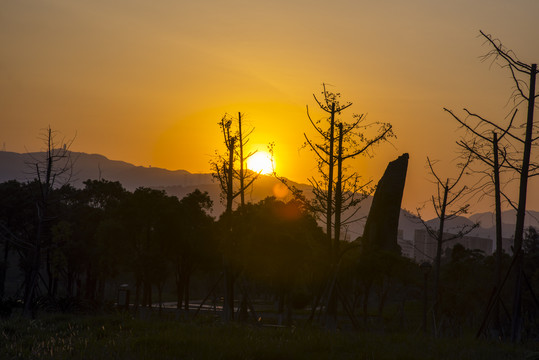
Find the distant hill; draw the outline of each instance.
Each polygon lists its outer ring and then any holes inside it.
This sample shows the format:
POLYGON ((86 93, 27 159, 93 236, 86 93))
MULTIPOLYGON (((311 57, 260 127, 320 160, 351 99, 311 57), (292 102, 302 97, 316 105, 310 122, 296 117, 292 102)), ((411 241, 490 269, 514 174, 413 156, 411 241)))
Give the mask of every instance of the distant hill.
MULTIPOLYGON (((74 187, 82 187, 85 180, 90 179, 104 179, 121 182, 124 187, 131 191, 141 186, 154 187, 163 186, 202 184, 212 183, 211 174, 192 174, 184 170, 173 171, 159 168, 137 166, 121 161, 111 160, 102 155, 71 152, 71 157, 74 162, 73 174, 71 182, 74 187)), ((24 153, 0 152, 0 182, 14 179, 21 181, 33 180, 35 173, 30 164, 35 162, 35 159, 44 159, 44 153, 24 153)))
MULTIPOLYGON (((119 181, 127 190, 132 191, 142 186, 165 190, 170 195, 174 195, 180 198, 197 189, 208 192, 214 203, 213 215, 217 217, 225 209, 220 200, 220 189, 210 173, 191 173, 185 170, 177 170, 173 171, 161 168, 137 166, 121 161, 111 160, 102 155, 77 152, 72 152, 71 157, 75 160, 71 184, 76 187, 83 187, 83 181, 90 179, 104 179, 112 181, 119 181)), ((35 175, 30 165, 35 159, 43 158, 44 153, 19 153, 0 151, 0 182, 11 180, 26 181, 34 179, 35 175)), ((245 195, 248 201, 257 202, 269 196, 273 196, 286 200, 291 196, 287 189, 276 178, 269 176, 261 175, 245 195)), ((494 220, 493 214, 487 212, 464 217, 459 217, 448 223, 446 229, 450 232, 462 225, 479 221, 481 226, 470 235, 494 239, 495 235, 494 220)), ((346 234, 349 239, 354 239, 362 234, 372 200, 370 196, 361 204, 361 208, 355 216, 356 221, 348 227, 346 234)), ((399 228, 403 230, 405 239, 413 239, 415 229, 423 228, 422 224, 411 216, 406 210, 401 210, 399 228)), ((503 211, 503 236, 509 238, 513 235, 516 215, 514 210, 503 211)), ((539 229, 539 212, 529 211, 526 217, 526 226, 534 226, 539 229)), ((304 191, 307 196, 311 196, 310 186, 306 184, 292 183, 300 189, 304 191)), ((428 220, 429 225, 437 227, 437 219, 428 220)))
MULTIPOLYGON (((141 186, 165 190, 169 194, 181 198, 198 188, 202 191, 207 191, 214 202, 213 215, 217 217, 225 209, 220 200, 220 189, 210 173, 194 174, 184 170, 171 171, 166 169, 151 167, 136 166, 122 161, 111 160, 102 155, 73 152, 71 154, 74 161, 74 166, 71 184, 76 187, 83 188, 83 182, 88 179, 104 179, 112 181, 119 181, 127 190, 132 191, 141 186)), ((44 153, 28 153, 24 154, 9 152, 0 152, 0 182, 11 180, 25 181, 32 180, 35 176, 32 168, 29 164, 40 158, 44 158, 44 153)), ((257 202, 269 196, 273 196, 285 200, 291 199, 291 195, 284 185, 272 176, 260 175, 246 194, 247 201, 257 202)), ((349 239, 354 239, 362 234, 372 199, 366 198, 354 219, 358 219, 350 225, 346 233, 349 239)), ((310 185, 290 182, 295 186, 305 192, 306 196, 311 196, 310 185)), ((403 225, 409 223, 408 219, 403 217, 402 221, 403 225)), ((404 230, 409 233, 413 235, 413 231, 404 230)), ((407 230, 410 226, 405 226, 407 230)))
MULTIPOLYGON (((474 214, 469 217, 471 221, 479 221, 483 227, 487 227, 486 228, 495 226, 495 215, 490 212, 480 213, 474 214)), ((526 212, 525 223, 525 227, 532 226, 537 227, 539 224, 539 212, 531 210, 526 212)), ((511 210, 503 211, 502 214, 502 223, 509 226, 516 224, 516 210, 512 209, 511 210)))
MULTIPOLYGON (((191 173, 185 170, 177 170, 173 171, 161 168, 137 166, 121 161, 111 160, 102 155, 77 152, 70 152, 71 157, 74 161, 73 172, 70 182, 73 186, 83 188, 83 182, 89 179, 104 179, 112 181, 119 181, 127 190, 132 191, 142 186, 165 190, 169 194, 181 198, 198 188, 202 191, 207 191, 214 202, 214 214, 218 215, 225 209, 219 200, 220 189, 210 173, 191 173)), ((29 181, 35 178, 35 170, 31 164, 36 162, 36 159, 45 159, 45 153, 24 153, 0 152, 0 183, 10 180, 29 181)), ((247 201, 257 202, 269 196, 274 196, 285 199, 290 197, 288 190, 276 179, 270 176, 260 175, 253 187, 246 192, 247 201)), ((308 185, 291 182, 299 188, 306 191, 310 189, 308 185)))

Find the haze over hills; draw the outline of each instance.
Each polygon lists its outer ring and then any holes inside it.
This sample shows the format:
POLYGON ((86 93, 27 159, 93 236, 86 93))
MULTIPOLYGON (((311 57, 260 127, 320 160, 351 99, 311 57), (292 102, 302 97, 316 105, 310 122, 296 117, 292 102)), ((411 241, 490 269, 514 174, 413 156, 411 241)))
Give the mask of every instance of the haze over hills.
MULTIPOLYGON (((90 179, 104 179, 121 182, 126 189, 131 191, 141 186, 153 187, 160 186, 170 186, 180 184, 190 185, 212 183, 211 174, 192 174, 184 170, 177 170, 173 171, 159 168, 136 166, 123 161, 111 160, 102 155, 71 152, 71 158, 74 164, 70 183, 76 187, 83 187, 83 181, 90 179)), ((0 182, 13 179, 21 181, 32 180, 35 176, 35 169, 32 164, 45 158, 43 153, 36 152, 23 154, 3 151, 0 154, 0 182)))
MULTIPOLYGON (((198 188, 202 191, 207 191, 214 202, 214 208, 212 214, 217 217, 225 209, 220 200, 220 189, 210 173, 191 173, 185 170, 177 170, 173 171, 160 168, 137 166, 121 161, 111 160, 101 155, 72 152, 71 156, 74 161, 73 170, 70 182, 73 186, 81 188, 86 179, 104 179, 112 181, 119 181, 127 190, 132 191, 142 186, 165 190, 170 195, 174 195, 180 198, 198 188)), ((44 153, 19 153, 0 151, 0 183, 10 180, 29 181, 36 177, 34 168, 31 164, 44 157, 44 153)), ((285 200, 290 199, 290 193, 275 177, 260 175, 246 195, 247 201, 257 202, 269 196, 273 196, 285 200)), ((470 215, 468 218, 462 216, 448 222, 446 228, 448 232, 464 224, 470 224, 479 220, 480 226, 470 235, 494 239, 495 235, 494 222, 494 216, 491 212, 470 215)), ((347 237, 353 239, 362 234, 365 220, 370 208, 372 198, 368 197, 361 205, 360 209, 355 217, 357 221, 349 225, 347 232, 347 237)), ((415 229, 424 227, 405 210, 401 210, 399 228, 403 230, 405 239, 413 239, 415 229)), ((503 211, 503 236, 509 238, 513 235, 515 220, 515 210, 503 211)), ((539 228, 539 212, 529 211, 526 217, 526 226, 533 226, 539 228)), ((305 184, 292 183, 310 196, 310 186, 305 184)), ((437 218, 427 221, 430 226, 437 227, 437 218)))

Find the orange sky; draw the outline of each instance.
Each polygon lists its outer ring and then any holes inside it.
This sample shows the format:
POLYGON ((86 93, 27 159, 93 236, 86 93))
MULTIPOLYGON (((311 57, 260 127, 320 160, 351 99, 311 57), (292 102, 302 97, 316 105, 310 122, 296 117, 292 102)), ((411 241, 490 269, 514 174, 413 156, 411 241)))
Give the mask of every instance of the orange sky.
MULTIPOLYGON (((69 137, 77 134, 72 150, 99 154, 141 165, 208 173, 210 157, 223 147, 217 123, 224 113, 244 112, 247 123, 255 128, 250 141, 263 147, 270 141, 276 142, 277 172, 302 183, 315 171, 309 151, 298 151, 303 141, 303 131, 312 134, 305 112, 305 105, 315 106, 311 94, 319 93, 323 82, 330 84, 353 104, 348 113, 368 113, 369 120, 391 122, 398 137, 392 144, 380 147, 375 158, 358 161, 356 167, 368 179, 378 180, 388 162, 404 152, 410 153, 410 164, 403 206, 413 210, 433 192, 425 171, 426 156, 443 161, 445 171, 452 169, 459 134, 457 125, 441 108, 446 107, 458 110, 465 106, 493 119, 501 119, 509 112, 512 83, 506 71, 478 60, 489 49, 478 36, 480 29, 499 38, 525 62, 539 62, 539 28, 537 24, 538 0, 507 0, 448 1, 427 0, 345 1, 282 0, 264 1, 190 1, 162 0, 150 2, 135 0, 82 1, 62 0, 42 1, 8 0, 0 3, 0 139, 6 150, 19 152, 40 150, 38 134, 47 125, 69 137)), ((539 210, 539 201, 532 191, 530 205, 539 210)))

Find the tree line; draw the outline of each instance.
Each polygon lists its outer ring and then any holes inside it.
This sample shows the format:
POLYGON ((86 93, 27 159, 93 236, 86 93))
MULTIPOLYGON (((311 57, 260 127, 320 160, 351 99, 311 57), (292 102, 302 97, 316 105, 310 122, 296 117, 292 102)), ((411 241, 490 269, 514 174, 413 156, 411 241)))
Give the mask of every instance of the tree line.
MULTIPOLYGON (((211 216, 212 202, 207 193, 196 190, 181 199, 166 195, 164 191, 141 187, 132 192, 126 191, 119 182, 103 180, 86 180, 82 190, 66 185, 52 190, 48 198, 48 215, 41 230, 37 291, 32 301, 44 297, 52 299, 60 297, 78 298, 99 302, 104 300, 105 284, 123 274, 129 274, 134 283, 134 304, 144 306, 161 301, 161 295, 166 281, 174 283, 178 308, 189 309, 191 279, 194 272, 220 272, 220 258, 224 255, 233 267, 266 285, 268 290, 284 293, 293 286, 288 282, 296 281, 295 276, 288 273, 293 267, 302 267, 301 277, 314 270, 312 262, 320 242, 321 230, 312 216, 302 210, 297 202, 286 203, 270 198, 256 204, 247 204, 241 213, 249 219, 240 219, 236 211, 232 215, 233 233, 237 239, 232 250, 228 251, 220 239, 224 221, 211 216)), ((33 250, 39 226, 36 196, 39 192, 39 181, 25 183, 10 181, 0 184, 0 194, 3 201, 1 214, 3 254, 0 293, 4 297, 8 263, 19 268, 23 276, 16 292, 22 299, 33 272, 33 250), (7 260, 17 257, 17 262, 7 260)))
MULTIPOLYGON (((209 214, 212 202, 207 193, 196 190, 181 199, 167 195, 162 191, 141 187, 132 192, 126 191, 120 183, 104 180, 86 180, 81 190, 65 185, 52 191, 49 200, 49 216, 43 228, 39 274, 35 295, 29 307, 33 313, 41 307, 55 305, 54 310, 74 310, 64 303, 102 305, 107 300, 104 290, 106 285, 126 277, 133 282, 133 306, 150 307, 160 303, 165 285, 176 295, 176 308, 188 310, 191 298, 190 291, 194 285, 210 290, 210 286, 222 273, 223 257, 236 276, 235 288, 240 294, 235 306, 237 319, 242 319, 241 308, 257 311, 253 301, 260 298, 271 299, 283 323, 292 323, 294 311, 311 308, 310 319, 315 321, 320 315, 313 307, 325 286, 332 267, 326 235, 312 214, 297 200, 283 202, 270 197, 255 204, 249 203, 231 213, 231 219, 216 219, 209 214), (222 237, 223 231, 232 231, 232 237, 222 237), (234 244, 223 243, 233 238, 234 244)), ((352 313, 366 324, 391 318, 391 323, 409 327, 418 325, 420 314, 414 308, 422 298, 421 269, 410 260, 401 256, 378 252, 362 255, 360 240, 350 242, 340 241, 343 252, 339 275, 340 291, 347 297, 352 313)), ((37 230, 38 216, 35 204, 39 188, 38 181, 26 182, 9 181, 0 184, 0 195, 3 200, 0 216, 3 248, 0 287, 3 302, 14 297, 22 299, 32 272, 32 252, 30 247, 37 230), (22 276, 15 285, 19 288, 12 294, 5 293, 7 265, 17 268, 22 276)), ((483 280, 494 272, 495 258, 457 245, 442 257, 441 284, 444 301, 440 311, 445 319, 441 326, 451 332, 458 332, 470 325, 478 326, 491 287, 483 280)), ((524 243, 526 273, 538 275, 539 236, 531 229, 524 243)), ((223 284, 218 285, 215 294, 224 294, 223 284)), ((528 280, 535 286, 539 280, 535 275, 528 280)), ((528 294, 523 301, 531 303, 535 300, 528 294)), ((505 264, 512 260, 505 254, 505 264)), ((338 313, 346 314, 342 305, 338 313)))

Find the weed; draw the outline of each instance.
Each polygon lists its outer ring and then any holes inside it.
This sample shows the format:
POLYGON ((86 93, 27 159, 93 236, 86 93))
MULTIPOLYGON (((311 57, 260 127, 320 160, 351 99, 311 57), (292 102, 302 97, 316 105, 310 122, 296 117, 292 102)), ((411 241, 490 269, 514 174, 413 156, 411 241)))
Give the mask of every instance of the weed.
POLYGON ((188 323, 169 320, 159 320, 145 321, 134 319, 124 314, 101 316, 78 316, 60 314, 47 316, 33 321, 21 318, 0 321, 0 359, 168 359, 354 359, 519 359, 526 358, 533 359, 537 357, 530 347, 517 347, 499 342, 479 341, 469 337, 446 339, 435 339, 421 335, 402 333, 385 334, 364 332, 329 332, 315 328, 267 328, 248 325, 211 323, 205 321, 188 323))

